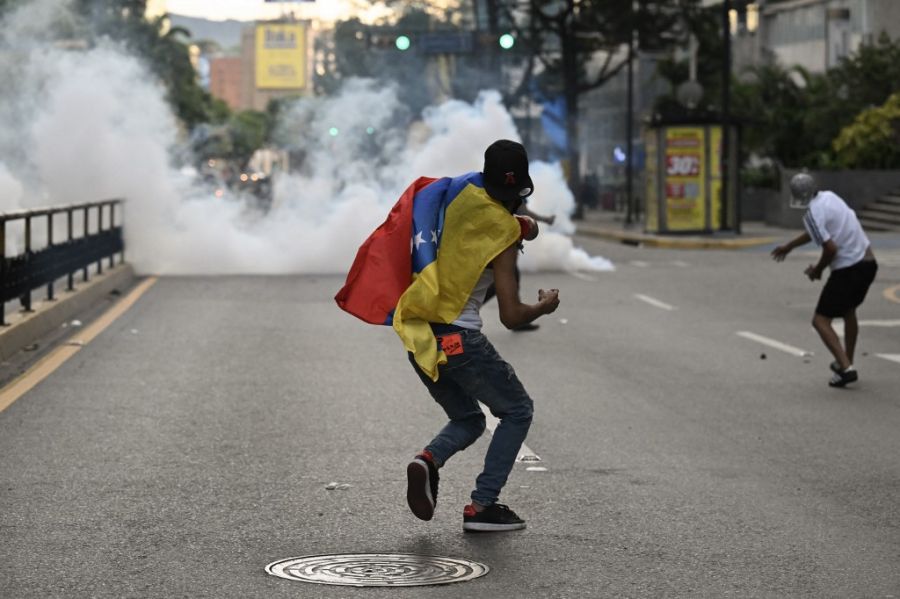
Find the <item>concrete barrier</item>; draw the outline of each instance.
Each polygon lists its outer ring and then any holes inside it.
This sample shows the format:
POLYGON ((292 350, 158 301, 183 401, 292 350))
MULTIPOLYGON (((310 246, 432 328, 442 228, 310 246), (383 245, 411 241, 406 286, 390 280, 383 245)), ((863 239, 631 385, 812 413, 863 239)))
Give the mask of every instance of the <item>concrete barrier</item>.
POLYGON ((133 285, 135 280, 134 270, 130 264, 124 263, 107 270, 100 274, 95 274, 91 280, 85 283, 77 284, 74 291, 59 291, 57 299, 50 301, 35 301, 33 305, 34 311, 27 313, 22 312, 7 314, 8 326, 0 326, 0 360, 5 360, 43 336, 58 328, 74 316, 96 304, 104 297, 115 290, 124 291, 133 285))
MULTIPOLYGON (((842 197, 852 209, 858 210, 868 203, 876 200, 886 193, 900 189, 900 170, 840 170, 838 171, 808 171, 816 180, 820 189, 832 191, 842 197)), ((766 197, 766 207, 765 222, 771 225, 802 230, 802 218, 804 211, 790 208, 788 204, 789 182, 792 176, 801 171, 797 169, 783 169, 781 179, 781 190, 766 197)))

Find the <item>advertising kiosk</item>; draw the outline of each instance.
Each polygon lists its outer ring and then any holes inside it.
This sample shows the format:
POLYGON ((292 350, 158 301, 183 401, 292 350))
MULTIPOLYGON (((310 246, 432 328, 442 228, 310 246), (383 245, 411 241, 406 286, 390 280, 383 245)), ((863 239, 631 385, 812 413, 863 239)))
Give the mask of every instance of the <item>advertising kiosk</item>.
POLYGON ((646 167, 645 212, 645 231, 649 233, 712 233, 725 230, 739 231, 740 219, 738 208, 738 141, 739 130, 736 125, 729 125, 729 148, 727 197, 723 198, 722 167, 723 125, 716 121, 699 122, 695 120, 680 122, 655 122, 648 124, 645 131, 646 167))

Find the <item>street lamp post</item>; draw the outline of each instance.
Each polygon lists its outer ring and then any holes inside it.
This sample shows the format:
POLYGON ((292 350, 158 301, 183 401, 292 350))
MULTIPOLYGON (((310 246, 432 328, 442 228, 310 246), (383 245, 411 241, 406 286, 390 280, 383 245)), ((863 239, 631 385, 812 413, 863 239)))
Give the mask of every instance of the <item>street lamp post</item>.
POLYGON ((633 66, 634 53, 633 16, 633 4, 631 10, 631 18, 629 22, 630 34, 628 42, 627 75, 626 140, 626 210, 625 225, 629 226, 633 224, 634 215, 633 202, 633 122, 634 85, 633 66))
POLYGON ((734 165, 730 164, 730 119, 731 65, 732 60, 731 53, 731 25, 730 20, 731 0, 723 0, 722 7, 723 51, 721 113, 722 131, 720 154, 721 198, 720 204, 721 218, 720 222, 723 227, 727 225, 727 209, 730 192, 729 180, 731 169, 734 165))

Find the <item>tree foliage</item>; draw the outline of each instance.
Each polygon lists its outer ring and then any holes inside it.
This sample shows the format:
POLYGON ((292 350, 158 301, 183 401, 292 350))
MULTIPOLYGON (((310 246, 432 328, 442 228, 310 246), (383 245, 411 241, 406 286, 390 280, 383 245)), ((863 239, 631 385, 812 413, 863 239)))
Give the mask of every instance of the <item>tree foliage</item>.
POLYGON ((439 20, 432 14, 414 6, 408 6, 393 22, 377 25, 367 25, 355 18, 337 23, 331 40, 320 38, 317 42, 317 54, 328 56, 327 67, 323 73, 316 73, 314 77, 314 88, 317 94, 328 95, 336 92, 345 81, 355 77, 371 78, 387 83, 395 83, 403 89, 401 98, 414 114, 418 114, 433 101, 433 90, 429 86, 429 69, 433 69, 430 59, 421 49, 421 36, 428 32, 441 31, 460 31, 456 26, 439 20), (412 45, 406 52, 396 48, 393 41, 401 34, 411 37, 412 45))
POLYGON ((228 115, 223 103, 217 101, 197 84, 195 71, 190 61, 188 45, 185 41, 191 34, 182 28, 166 29, 166 16, 161 16, 149 21, 145 16, 147 0, 76 0, 75 5, 89 25, 83 34, 94 39, 105 36, 121 42, 133 53, 146 60, 150 69, 166 86, 168 98, 177 116, 189 129, 201 122, 220 122, 228 115))
POLYGON ((513 24, 527 52, 522 80, 512 95, 513 99, 530 93, 532 77, 546 96, 561 96, 565 99, 570 187, 580 199, 579 144, 579 98, 587 92, 600 87, 623 70, 633 58, 631 52, 622 49, 633 47, 637 50, 657 51, 671 47, 675 43, 683 40, 683 24, 699 6, 698 0, 564 0, 552 3, 530 0, 524 12, 501 0, 488 0, 499 5, 507 21, 513 24))
POLYGON ((265 112, 250 110, 244 110, 233 115, 228 123, 232 146, 230 157, 242 165, 246 164, 256 150, 264 145, 268 139, 272 125, 269 115, 265 112))
MULTIPOLYGON (((750 70, 751 79, 737 82, 735 88, 735 111, 747 121, 746 149, 761 155, 773 158, 786 165, 824 168, 838 166, 841 160, 837 154, 837 140, 844 130, 863 112, 885 103, 896 90, 900 75, 900 44, 883 35, 876 42, 861 45, 856 53, 844 59, 835 67, 822 74, 812 74, 798 67, 786 69, 774 63, 750 70)), ((857 157, 851 161, 859 168, 875 168, 880 162, 876 155, 865 152, 853 152, 857 157)), ((885 114, 877 111, 865 118, 876 119, 885 114)), ((865 130, 860 124, 855 130, 865 130)))
POLYGON ((671 91, 656 98, 654 104, 654 111, 660 118, 678 118, 690 114, 719 112, 721 108, 722 76, 723 66, 723 40, 720 7, 712 7, 696 7, 683 13, 684 39, 694 36, 697 43, 696 81, 702 86, 703 94, 700 104, 692 111, 681 104, 676 96, 676 91, 680 85, 688 81, 690 77, 688 59, 677 60, 674 52, 658 61, 656 75, 669 82, 671 91))
POLYGON ((874 168, 893 169, 900 168, 900 91, 890 96, 886 102, 881 106, 865 110, 858 114, 851 125, 845 127, 833 142, 833 147, 836 154, 838 165, 845 168, 874 168))

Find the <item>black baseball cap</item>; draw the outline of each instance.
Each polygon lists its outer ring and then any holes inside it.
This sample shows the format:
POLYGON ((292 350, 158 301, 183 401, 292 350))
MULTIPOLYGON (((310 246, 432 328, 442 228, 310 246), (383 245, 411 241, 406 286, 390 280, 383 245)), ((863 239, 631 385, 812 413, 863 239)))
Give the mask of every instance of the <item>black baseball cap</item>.
POLYGON ((533 191, 533 183, 528 171, 529 166, 527 153, 523 145, 514 141, 502 139, 494 142, 485 151, 483 172, 484 186, 490 196, 503 202, 510 202, 527 198, 533 191))

